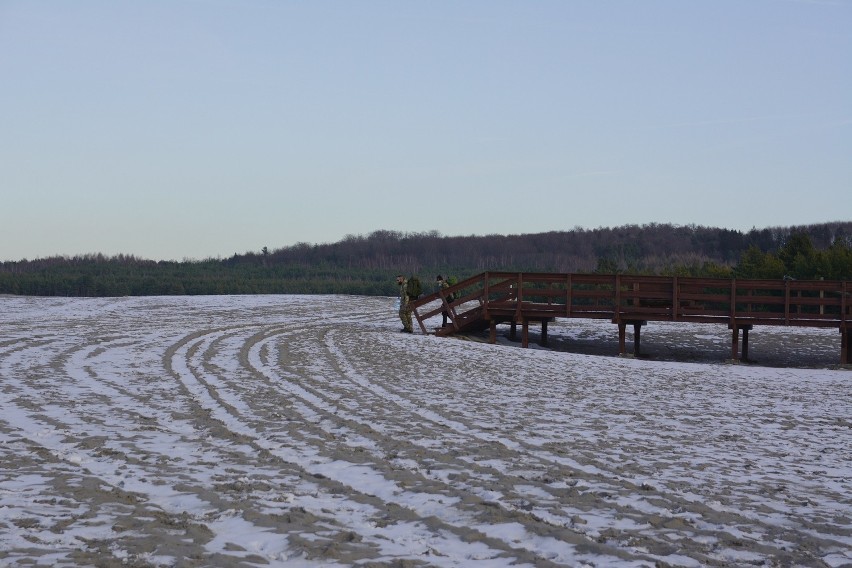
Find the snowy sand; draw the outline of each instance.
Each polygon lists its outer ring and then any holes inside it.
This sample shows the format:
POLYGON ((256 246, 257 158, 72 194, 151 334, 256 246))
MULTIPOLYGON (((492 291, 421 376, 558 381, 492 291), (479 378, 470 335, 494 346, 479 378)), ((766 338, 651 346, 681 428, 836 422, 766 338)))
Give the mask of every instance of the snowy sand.
POLYGON ((644 358, 612 357, 616 328, 609 322, 560 321, 550 327, 552 349, 522 349, 502 338, 499 344, 400 334, 392 299, 337 296, 245 296, 90 299, 0 298, 0 566, 831 566, 852 566, 852 372, 836 368, 839 349, 838 331, 764 329, 753 331, 751 351, 763 365, 729 364, 730 338, 724 326, 657 325, 642 329, 644 358))

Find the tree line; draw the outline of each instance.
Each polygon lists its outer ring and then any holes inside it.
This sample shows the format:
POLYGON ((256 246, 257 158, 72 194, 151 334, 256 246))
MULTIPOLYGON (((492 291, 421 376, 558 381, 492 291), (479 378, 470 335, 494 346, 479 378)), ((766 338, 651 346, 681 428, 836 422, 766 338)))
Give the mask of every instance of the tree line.
POLYGON ((299 244, 272 250, 267 247, 222 259, 189 260, 181 262, 148 260, 125 254, 109 257, 99 254, 0 262, 0 293, 36 296, 208 295, 235 294, 322 294, 395 295, 395 274, 418 275, 428 286, 437 274, 464 278, 487 270, 506 271, 649 274, 733 278, 778 278, 852 280, 852 221, 794 227, 757 229, 746 232, 691 225, 652 224, 515 235, 444 236, 436 232, 410 233, 383 230, 360 236, 350 235, 335 244, 299 244))

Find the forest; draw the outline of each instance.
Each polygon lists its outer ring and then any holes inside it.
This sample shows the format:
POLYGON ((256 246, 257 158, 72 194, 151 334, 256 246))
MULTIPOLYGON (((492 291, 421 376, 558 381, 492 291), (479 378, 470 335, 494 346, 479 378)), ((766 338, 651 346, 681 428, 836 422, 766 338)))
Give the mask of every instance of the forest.
POLYGON ((350 235, 331 245, 301 243, 272 250, 267 246, 231 257, 178 262, 143 259, 129 254, 110 256, 91 254, 0 262, 0 294, 83 297, 165 295, 302 294, 396 295, 395 274, 417 275, 425 282, 433 282, 437 274, 463 278, 487 271, 508 271, 646 274, 736 278, 852 280, 852 221, 740 231, 691 225, 651 224, 515 235, 444 236, 436 232, 410 233, 382 230, 365 235, 350 235))

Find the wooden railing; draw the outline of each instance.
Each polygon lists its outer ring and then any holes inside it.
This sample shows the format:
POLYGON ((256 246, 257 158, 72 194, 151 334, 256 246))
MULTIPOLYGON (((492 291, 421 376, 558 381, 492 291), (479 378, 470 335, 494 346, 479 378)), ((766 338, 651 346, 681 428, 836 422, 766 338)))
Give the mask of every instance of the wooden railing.
POLYGON ((848 330, 852 325, 852 281, 755 280, 623 275, 486 272, 412 302, 413 314, 426 334, 426 320, 444 311, 450 312, 451 326, 435 330, 440 336, 478 328, 482 329, 500 322, 543 322, 556 318, 587 318, 606 319, 621 326, 656 321, 705 322, 727 324, 730 329, 749 329, 755 325, 797 326, 839 328, 842 334, 842 362, 847 363, 850 348, 848 330), (452 294, 455 298, 451 303, 446 299, 452 294))

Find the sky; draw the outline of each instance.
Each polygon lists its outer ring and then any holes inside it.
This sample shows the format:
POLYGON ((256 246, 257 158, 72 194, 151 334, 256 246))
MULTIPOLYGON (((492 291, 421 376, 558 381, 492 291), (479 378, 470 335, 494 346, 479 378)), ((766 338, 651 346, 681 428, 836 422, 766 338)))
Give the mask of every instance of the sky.
POLYGON ((460 235, 516 234, 652 223, 693 224, 738 230, 852 220, 852 0, 473 0, 422 2, 379 1, 155 0, 141 2, 0 0, 0 261, 92 253, 125 254, 160 260, 217 258, 300 243, 325 243, 382 230, 460 235))

